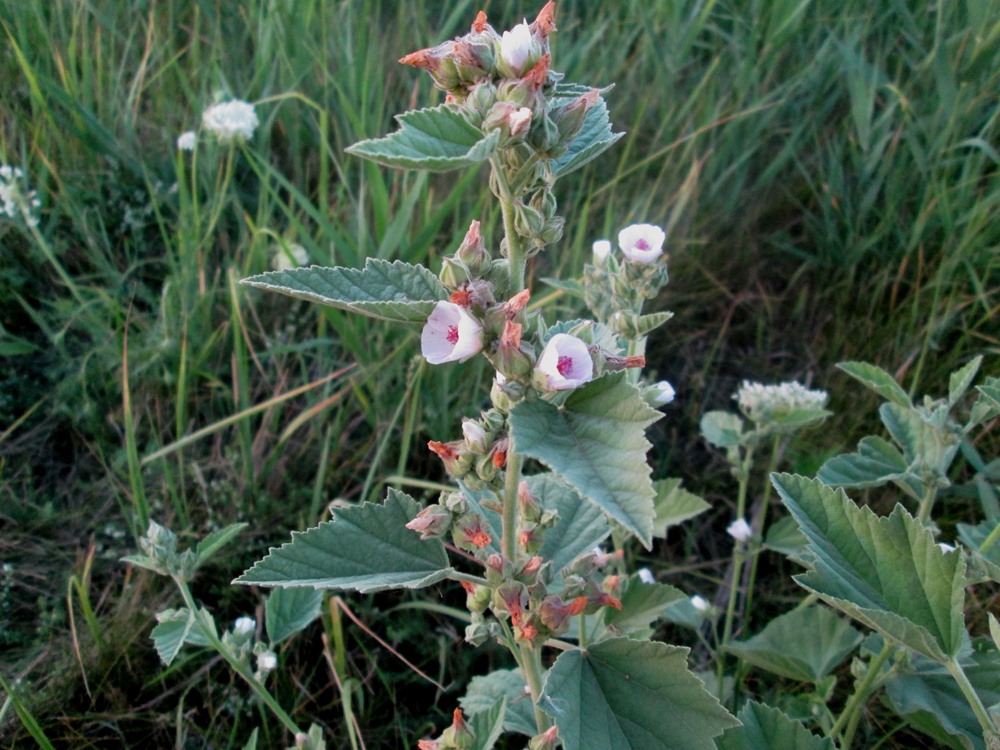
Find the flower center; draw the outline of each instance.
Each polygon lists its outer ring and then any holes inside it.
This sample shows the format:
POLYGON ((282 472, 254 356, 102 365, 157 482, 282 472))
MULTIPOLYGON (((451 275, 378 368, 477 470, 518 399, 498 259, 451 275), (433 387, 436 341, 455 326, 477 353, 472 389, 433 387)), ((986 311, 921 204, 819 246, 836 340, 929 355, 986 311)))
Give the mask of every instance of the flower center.
POLYGON ((453 345, 457 343, 459 338, 458 327, 453 325, 448 328, 446 335, 446 339, 449 343, 453 345))
POLYGON ((635 244, 635 248, 641 251, 646 251, 650 249, 650 244, 643 238, 639 238, 635 244))
POLYGON ((560 375, 564 377, 569 377, 573 370, 573 359, 569 356, 560 356, 558 359, 556 368, 560 375))

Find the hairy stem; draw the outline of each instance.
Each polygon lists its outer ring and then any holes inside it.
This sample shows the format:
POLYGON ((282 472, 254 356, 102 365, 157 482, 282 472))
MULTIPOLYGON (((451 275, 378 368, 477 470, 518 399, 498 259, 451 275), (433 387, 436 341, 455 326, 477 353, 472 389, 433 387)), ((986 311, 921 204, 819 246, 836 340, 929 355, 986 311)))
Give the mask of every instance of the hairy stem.
POLYGON ((540 709, 540 700, 542 689, 542 669, 540 648, 522 644, 520 648, 521 656, 521 664, 531 695, 537 729, 539 734, 545 732, 549 727, 549 717, 540 709))
POLYGON ((754 552, 752 556, 747 587, 744 622, 748 625, 752 606, 755 580, 762 547, 762 542, 772 490, 770 475, 776 471, 781 455, 781 436, 775 436, 772 443, 771 457, 765 477, 765 483, 760 511, 751 522, 754 541, 754 552))
POLYGON ((514 452, 514 447, 512 439, 506 463, 502 515, 502 532, 501 549, 503 556, 513 564, 516 559, 516 540, 518 489, 520 483, 523 458, 514 452))
POLYGON ((982 728, 984 741, 989 749, 1000 748, 1000 732, 987 711, 981 699, 975 690, 959 662, 953 658, 944 665, 955 680, 973 711, 982 728))
POLYGON ((875 683, 878 679, 881 668, 890 655, 893 647, 891 642, 886 640, 881 652, 874 658, 869 663, 867 672, 862 680, 856 684, 855 690, 848 700, 837 720, 831 728, 827 736, 834 738, 844 729, 843 735, 838 743, 840 750, 849 750, 861 715, 861 711, 873 691, 875 683))

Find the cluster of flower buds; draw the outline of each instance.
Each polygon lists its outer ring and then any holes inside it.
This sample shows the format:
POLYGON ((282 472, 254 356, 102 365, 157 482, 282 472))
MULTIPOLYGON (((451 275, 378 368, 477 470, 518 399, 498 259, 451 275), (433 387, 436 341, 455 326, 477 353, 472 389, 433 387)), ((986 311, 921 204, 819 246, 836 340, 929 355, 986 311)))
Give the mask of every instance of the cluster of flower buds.
POLYGON ((139 539, 139 547, 141 551, 141 565, 162 575, 177 576, 184 580, 190 579, 197 565, 197 557, 194 549, 188 549, 181 553, 177 552, 177 536, 167 528, 151 520, 145 535, 139 539))
POLYGON ((792 381, 774 385, 766 385, 756 382, 744 381, 733 396, 742 412, 759 427, 769 423, 780 423, 787 417, 797 412, 817 412, 823 410, 828 400, 828 392, 821 390, 810 390, 800 383, 792 381))
POLYGON ((649 332, 644 326, 641 311, 645 302, 656 297, 669 280, 668 270, 663 246, 667 236, 660 227, 648 224, 635 224, 622 229, 617 237, 620 255, 613 252, 610 240, 599 240, 594 243, 593 262, 586 267, 583 282, 586 303, 602 323, 606 324, 616 333, 628 339, 637 339, 649 332))

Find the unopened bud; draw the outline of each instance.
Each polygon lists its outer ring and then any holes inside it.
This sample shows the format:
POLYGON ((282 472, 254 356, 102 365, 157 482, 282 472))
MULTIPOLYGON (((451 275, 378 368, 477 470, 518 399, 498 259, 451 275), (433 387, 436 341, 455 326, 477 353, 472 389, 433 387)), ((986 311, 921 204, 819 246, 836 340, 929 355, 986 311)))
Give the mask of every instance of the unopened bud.
POLYGON ((428 441, 428 448, 437 455, 442 461, 448 474, 456 478, 460 478, 466 475, 472 467, 472 459, 464 452, 464 441, 455 441, 447 443, 436 441, 428 441))
POLYGON ((462 429, 466 445, 470 451, 478 455, 486 454, 488 448, 488 437, 486 431, 480 423, 474 420, 466 418, 462 422, 462 429))
POLYGON ((518 506, 521 517, 526 521, 534 523, 538 522, 541 516, 541 507, 538 502, 531 493, 527 481, 522 480, 518 486, 518 506))
POLYGON ((540 11, 530 28, 533 33, 537 35, 543 40, 547 38, 549 34, 557 30, 554 22, 556 5, 554 0, 549 0, 540 11))
POLYGON ((527 132, 530 126, 533 113, 531 109, 527 107, 522 107, 509 114, 507 118, 507 123, 511 137, 515 138, 527 132))
POLYGON ((458 547, 471 551, 477 551, 489 546, 493 541, 486 529, 485 521, 481 515, 473 513, 465 515, 454 523, 452 531, 453 540, 458 547))
POLYGON ((405 525, 406 528, 419 533, 422 540, 443 537, 450 528, 454 515, 447 509, 439 505, 435 504, 426 507, 405 525))
POLYGON ((455 254, 456 259, 462 262, 472 278, 478 278, 487 266, 490 259, 480 232, 480 221, 474 220, 455 254))
POLYGON ((555 750, 559 741, 557 726, 554 725, 544 732, 531 738, 528 745, 528 750, 555 750))
POLYGON ((460 708, 455 708, 453 715, 453 724, 442 733, 441 738, 442 748, 448 748, 448 750, 468 750, 473 747, 475 739, 474 734, 471 729, 465 721, 460 708))
POLYGON ((559 143, 565 146, 575 139, 582 129, 588 111, 598 104, 601 100, 600 89, 593 89, 551 112, 551 117, 559 132, 559 143))
POLYGON ((516 294, 507 301, 501 305, 501 311, 506 318, 512 319, 522 312, 530 299, 531 293, 527 288, 516 294))

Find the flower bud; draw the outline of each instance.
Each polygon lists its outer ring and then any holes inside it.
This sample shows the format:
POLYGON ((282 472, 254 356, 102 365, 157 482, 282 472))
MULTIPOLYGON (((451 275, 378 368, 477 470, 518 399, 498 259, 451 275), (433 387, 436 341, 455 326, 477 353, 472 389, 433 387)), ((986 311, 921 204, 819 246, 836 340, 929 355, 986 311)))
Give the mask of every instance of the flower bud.
POLYGON ((745 519, 741 518, 735 520, 727 527, 726 531, 732 538, 738 542, 745 543, 751 540, 753 533, 751 528, 745 519))
POLYGON ((533 613, 529 613, 523 617, 520 624, 515 624, 513 628, 515 640, 515 642, 524 643, 535 645, 544 640, 545 636, 542 630, 544 626, 539 619, 537 615, 533 613))
POLYGON ((474 613, 472 621, 465 629, 465 641, 474 647, 478 647, 484 644, 491 637, 491 631, 489 626, 481 616, 474 613))
POLYGON ((474 513, 463 516, 456 520, 453 526, 452 533, 453 540, 457 546, 468 551, 476 552, 492 544, 492 539, 486 530, 485 521, 481 515, 474 513))
POLYGON ((528 750, 555 750, 559 741, 557 726, 554 725, 541 734, 532 737, 529 741, 528 750))
POLYGON ((492 455, 484 455, 476 458, 474 463, 476 475, 479 479, 486 483, 492 482, 498 477, 499 470, 494 461, 492 455))
POLYGON ((471 419, 465 418, 462 422, 462 430, 466 445, 469 450, 476 454, 481 455, 487 452, 489 445, 489 440, 486 431, 480 423, 471 419))
POLYGON ((656 226, 647 224, 636 224, 625 228, 619 233, 618 240, 624 256, 631 262, 641 264, 649 264, 656 260, 663 253, 663 244, 666 238, 665 234, 662 229, 656 226))
POLYGON ((604 239, 598 240, 593 243, 593 257, 594 265, 599 267, 604 265, 612 250, 611 241, 604 239))
POLYGON ((527 107, 522 107, 510 113, 507 118, 507 123, 510 135, 513 139, 527 132, 530 126, 533 114, 531 109, 527 107))
POLYGON ((488 582, 492 585, 498 585, 505 581, 513 577, 513 565, 501 555, 495 553, 488 556, 485 565, 485 574, 488 582))
POLYGON ((708 616, 711 614, 712 608, 711 604, 702 597, 698 595, 695 595, 690 598, 690 603, 694 610, 703 616, 708 616))
POLYGON ((436 504, 432 504, 423 509, 404 526, 410 530, 420 533, 420 539, 441 538, 448 532, 454 516, 448 509, 436 504))
POLYGON ((244 616, 240 616, 235 622, 232 630, 234 635, 240 638, 246 638, 255 632, 256 628, 256 622, 254 618, 244 616))
POLYGON ((639 580, 643 583, 648 584, 652 584, 656 583, 655 576, 649 568, 640 568, 637 572, 637 576, 639 580))
POLYGON ((526 20, 509 31, 505 31, 501 34, 499 69, 503 76, 509 78, 520 78, 530 68, 534 66, 544 51, 541 41, 533 34, 529 25, 526 20))
POLYGON ((535 367, 533 383, 542 390, 556 391, 573 389, 591 380, 594 373, 593 361, 587 346, 580 338, 560 333, 553 336, 546 345, 541 354, 535 367))
POLYGON ((397 61, 402 64, 424 69, 429 73, 436 88, 449 92, 456 91, 460 85, 460 79, 459 72, 451 55, 453 42, 446 42, 430 48, 419 50, 404 56, 397 61))
POLYGON ((459 581, 467 595, 466 604, 467 608, 470 612, 483 613, 489 605, 492 595, 492 590, 487 586, 480 585, 464 581, 459 581))
POLYGON ((454 257, 463 263, 469 274, 471 279, 478 279, 489 263, 490 257, 480 233, 480 224, 479 220, 473 220, 454 257))
POLYGON ((526 587, 520 582, 508 581, 497 586, 493 593, 491 609, 498 618, 508 614, 512 624, 516 626, 521 625, 525 607, 528 603, 528 596, 526 587))
POLYGON ((421 346, 422 354, 431 365, 457 361, 465 361, 480 351, 483 345, 482 326, 473 316, 462 307, 452 302, 438 301, 422 331, 421 338, 421 346))
POLYGON ((533 523, 537 523, 541 517, 541 507, 536 499, 531 493, 527 481, 522 480, 519 485, 517 494, 519 514, 523 520, 533 523))
POLYGON ((675 397, 675 390, 667 380, 663 380, 647 386, 643 391, 643 397, 650 406, 654 408, 658 408, 674 401, 675 397))
POLYGON ((442 750, 470 750, 474 745, 475 739, 474 734, 464 719, 462 712, 460 708, 455 708, 453 716, 453 721, 452 725, 445 729, 441 736, 441 742, 442 750))
POLYGON ((588 601, 587 596, 579 596, 574 598, 568 603, 564 602, 559 596, 552 595, 545 598, 539 607, 539 616, 544 625, 557 634, 563 631, 570 617, 577 615, 584 611, 588 601))
POLYGON ((582 129, 586 118, 587 112, 601 101, 600 89, 593 89, 566 104, 553 110, 550 115, 559 133, 558 141, 561 145, 566 146, 575 139, 582 129))

